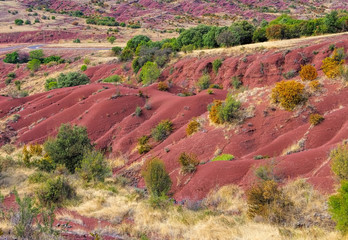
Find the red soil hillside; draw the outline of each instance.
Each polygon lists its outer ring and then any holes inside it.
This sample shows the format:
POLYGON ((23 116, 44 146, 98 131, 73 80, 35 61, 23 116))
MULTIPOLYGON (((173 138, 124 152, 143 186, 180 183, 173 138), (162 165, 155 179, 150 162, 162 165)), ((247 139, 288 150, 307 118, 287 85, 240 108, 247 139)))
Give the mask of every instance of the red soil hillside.
MULTIPOLYGON (((101 148, 109 151, 111 157, 121 153, 128 158, 128 165, 114 171, 121 174, 130 174, 127 168, 130 163, 155 156, 163 159, 173 182, 172 192, 177 200, 190 199, 194 200, 201 199, 214 187, 232 183, 247 186, 254 180, 253 173, 255 167, 271 160, 254 160, 255 155, 267 155, 274 158, 276 173, 284 179, 300 177, 307 179, 320 189, 327 192, 333 190, 334 182, 329 166, 328 153, 336 144, 348 137, 348 88, 343 87, 341 80, 329 80, 324 77, 319 78, 323 88, 318 92, 312 92, 307 103, 291 112, 285 111, 270 103, 270 91, 276 82, 283 79, 282 74, 294 69, 298 70, 301 64, 308 63, 314 64, 322 77, 320 67, 322 59, 331 54, 327 47, 333 43, 338 47, 348 48, 348 39, 344 35, 317 42, 307 42, 308 46, 287 49, 265 51, 247 55, 226 54, 222 65, 217 76, 210 70, 211 61, 218 57, 185 57, 168 67, 163 73, 161 78, 174 84, 168 93, 157 90, 157 84, 138 89, 125 86, 117 86, 110 84, 93 83, 83 86, 55 90, 19 99, 0 97, 0 117, 4 118, 16 114, 20 115, 16 122, 9 120, 3 134, 10 137, 1 139, 3 144, 16 134, 16 144, 32 142, 43 142, 49 136, 53 136, 61 123, 70 123, 86 126, 90 137, 101 148), (242 104, 241 112, 244 120, 242 123, 229 126, 215 126, 209 123, 206 106, 215 99, 225 99, 227 90, 214 89, 212 95, 204 91, 188 97, 181 97, 176 94, 184 90, 180 87, 191 88, 202 74, 204 68, 210 73, 212 82, 222 84, 227 89, 232 76, 238 76, 249 90, 239 93, 238 97, 242 104), (135 149, 138 137, 151 134, 151 129, 164 119, 170 119, 174 124, 174 132, 163 142, 157 143, 151 140, 153 150, 141 157, 135 149), (180 169, 177 159, 182 151, 196 154, 201 163, 195 173, 183 176, 179 173, 180 169), (202 129, 188 138, 185 131, 188 123, 193 117, 199 117, 202 129), (320 125, 314 127, 309 124, 309 115, 316 112, 324 115, 325 119, 320 125), (235 155, 235 160, 215 162, 210 161, 215 155, 222 153, 227 153, 235 155), (139 118, 133 114, 137 106, 142 107, 142 114, 139 118), (259 70, 263 62, 263 73, 259 70), (140 89, 145 96, 139 96, 140 89), (145 104, 152 107, 145 108, 145 104)), ((106 64, 89 70, 88 75, 95 81, 111 74, 106 64)), ((141 179, 137 186, 143 186, 141 179)))

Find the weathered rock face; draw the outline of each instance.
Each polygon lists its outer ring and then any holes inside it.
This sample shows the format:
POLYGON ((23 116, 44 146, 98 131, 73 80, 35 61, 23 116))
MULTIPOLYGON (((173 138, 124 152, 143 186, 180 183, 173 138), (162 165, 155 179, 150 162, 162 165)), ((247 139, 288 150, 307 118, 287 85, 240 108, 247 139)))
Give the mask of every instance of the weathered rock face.
MULTIPOLYGON (((298 70, 301 64, 312 63, 319 70, 322 59, 330 54, 327 46, 333 43, 338 47, 348 48, 348 41, 344 35, 302 48, 277 51, 260 52, 248 55, 226 56, 217 76, 211 69, 211 62, 220 56, 214 56, 198 58, 184 58, 165 69, 161 76, 162 80, 171 81, 173 85, 169 92, 158 91, 156 84, 143 88, 134 88, 94 82, 115 73, 111 71, 118 65, 106 65, 90 68, 85 72, 91 77, 93 83, 88 85, 54 90, 20 99, 0 98, 0 117, 4 118, 17 113, 20 117, 15 121, 8 122, 6 130, 1 136, 0 144, 4 144, 16 134, 16 143, 43 142, 50 136, 54 135, 62 122, 86 126, 90 137, 99 148, 107 150, 111 156, 122 154, 128 158, 127 165, 122 169, 115 169, 115 173, 123 174, 137 180, 131 183, 140 187, 144 185, 139 176, 128 171, 127 166, 137 161, 155 156, 163 159, 173 182, 172 192, 177 200, 190 199, 195 200, 202 199, 212 188, 232 183, 247 186, 254 181, 254 167, 266 163, 273 157, 275 164, 275 171, 282 179, 306 178, 318 188, 324 191, 332 191, 334 182, 327 157, 330 150, 348 136, 348 88, 344 88, 339 80, 329 80, 322 78, 322 91, 312 94, 305 105, 292 112, 287 112, 270 103, 269 93, 276 82, 283 79, 283 74, 291 70, 298 70), (242 103, 243 123, 227 127, 215 126, 208 122, 207 105, 215 99, 225 99, 227 90, 213 89, 213 95, 203 91, 192 96, 181 97, 177 94, 195 86, 204 71, 210 74, 212 83, 222 84, 227 89, 233 76, 238 76, 248 90, 239 94, 242 103), (151 134, 151 129, 164 119, 170 119, 174 125, 174 132, 165 140, 161 142, 150 141, 153 150, 141 157, 136 150, 137 139, 142 136, 151 134), (182 176, 177 158, 182 152, 195 153, 201 162, 195 173, 182 176), (199 117, 202 129, 188 138, 185 131, 188 123, 194 117, 199 117), (325 116, 324 122, 312 128, 308 121, 309 115, 316 112, 325 116), (234 161, 211 162, 212 157, 221 153, 227 153, 235 155, 234 161), (142 107, 142 114, 139 118, 133 114, 137 106, 142 107), (268 155, 270 159, 254 160, 257 155, 268 155), (315 49, 319 54, 312 54, 315 49), (139 89, 143 94, 139 96, 139 89)), ((139 168, 133 171, 139 174, 139 168)))

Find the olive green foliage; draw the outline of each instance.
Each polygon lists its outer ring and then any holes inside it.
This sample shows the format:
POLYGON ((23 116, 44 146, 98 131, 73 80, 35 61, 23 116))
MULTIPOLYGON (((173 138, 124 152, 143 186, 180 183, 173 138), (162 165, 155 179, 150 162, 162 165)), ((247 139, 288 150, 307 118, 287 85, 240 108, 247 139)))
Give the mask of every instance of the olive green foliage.
POLYGON ((76 169, 78 174, 83 180, 87 182, 91 182, 91 181, 95 182, 99 181, 104 182, 105 177, 106 177, 111 174, 111 170, 109 166, 102 153, 98 151, 90 151, 85 153, 81 162, 81 166, 76 169))
POLYGON ((212 66, 213 64, 213 69, 216 75, 218 73, 219 69, 220 68, 222 64, 222 60, 221 59, 217 59, 213 61, 212 66))
POLYGON ((169 120, 163 120, 153 129, 152 130, 151 134, 154 140, 157 141, 162 141, 166 139, 171 133, 173 130, 173 123, 169 120))
POLYGON ((44 149, 54 163, 58 164, 62 164, 72 173, 74 173, 76 168, 79 167, 86 151, 92 150, 92 145, 90 140, 87 134, 87 129, 84 127, 76 126, 72 126, 68 124, 62 124, 60 127, 56 138, 47 140, 44 145, 44 149))
POLYGON ((191 135, 199 130, 200 124, 195 118, 191 120, 188 125, 186 129, 186 132, 187 136, 191 135))
POLYGON ((275 181, 271 180, 267 180, 255 184, 248 190, 246 194, 247 198, 248 210, 248 216, 252 218, 256 216, 262 216, 263 218, 271 223, 280 224, 284 224, 286 220, 290 217, 292 206, 294 205, 290 198, 284 192, 278 185, 275 181))
POLYGON ((37 59, 34 59, 30 61, 27 64, 27 68, 33 72, 36 72, 40 67, 41 61, 37 59))
POLYGON ((160 74, 160 70, 157 65, 157 63, 151 62, 147 62, 142 68, 141 72, 139 77, 142 83, 142 84, 146 85, 150 84, 154 82, 159 78, 160 74))
POLYGON ((228 94, 224 102, 218 101, 214 101, 212 106, 209 109, 209 116, 212 121, 217 124, 230 123, 235 119, 237 119, 241 103, 234 98, 232 94, 228 94))
POLYGON ((338 145, 335 149, 331 150, 330 154, 332 171, 334 172, 339 179, 344 180, 348 180, 348 143, 346 142, 341 143, 343 144, 338 144, 338 145))
POLYGON ((115 42, 116 38, 115 36, 111 36, 107 38, 108 39, 106 40, 112 44, 115 42))
POLYGON ((127 44, 126 48, 131 50, 131 51, 135 52, 137 48, 140 44, 144 44, 150 41, 151 41, 149 37, 142 35, 138 35, 134 37, 127 42, 127 44))
POLYGON ((66 74, 61 73, 56 80, 55 78, 50 78, 46 80, 45 87, 46 90, 49 90, 57 88, 69 87, 87 84, 88 83, 90 82, 90 79, 84 74, 77 72, 70 72, 66 74))
POLYGON ((155 197, 161 197, 159 196, 167 195, 171 187, 172 183, 170 178, 167 172, 166 172, 164 164, 162 160, 158 158, 152 158, 147 161, 144 165, 143 169, 142 170, 142 175, 144 178, 146 186, 151 195, 155 197))
POLYGON ((321 123, 324 119, 324 117, 322 115, 318 114, 311 114, 309 120, 309 121, 311 124, 311 125, 315 126, 321 123))
POLYGON ((112 75, 108 77, 103 80, 103 82, 107 82, 110 83, 115 82, 119 82, 121 81, 121 77, 118 75, 112 75))
POLYGON ((217 156, 211 160, 212 162, 217 161, 230 161, 234 159, 235 157, 233 155, 229 154, 222 154, 218 156, 217 156))
POLYGON ((130 60, 132 59, 134 55, 133 51, 127 48, 123 49, 123 50, 119 56, 120 60, 125 62, 126 61, 130 60))
POLYGON ((178 159, 178 161, 181 167, 181 171, 185 174, 186 173, 191 173, 196 171, 196 167, 199 163, 199 161, 196 155, 184 152, 182 153, 181 153, 178 159))
POLYGON ((239 77, 237 76, 233 76, 231 81, 231 85, 236 89, 239 89, 242 85, 242 83, 239 77))
POLYGON ((61 177, 57 177, 55 178, 51 178, 46 181, 38 190, 36 193, 36 195, 40 203, 44 206, 61 206, 64 202, 65 201, 73 198, 76 194, 74 188, 70 186, 66 179, 65 179, 61 177))
POLYGON ((138 139, 138 150, 139 154, 144 154, 150 151, 152 147, 151 146, 148 142, 149 142, 150 137, 145 135, 139 138, 138 139))
POLYGON ((345 234, 348 232, 348 181, 342 181, 337 193, 329 198, 328 204, 329 206, 329 211, 331 214, 332 218, 336 223, 336 228, 345 234))
POLYGON ((119 47, 115 46, 117 47, 112 47, 112 49, 111 49, 114 55, 117 56, 122 52, 122 48, 120 47, 119 47))
POLYGON ((81 67, 81 71, 86 71, 87 70, 87 66, 86 65, 82 65, 81 67))
POLYGON ((34 50, 29 52, 29 58, 30 60, 37 59, 41 61, 44 57, 44 54, 42 49, 37 49, 39 50, 34 50))
POLYGON ((21 19, 15 19, 15 21, 14 21, 16 25, 23 25, 24 21, 21 19))
POLYGON ((201 76, 197 82, 197 86, 200 91, 204 90, 209 88, 210 84, 210 76, 208 74, 204 74, 202 77, 201 76))

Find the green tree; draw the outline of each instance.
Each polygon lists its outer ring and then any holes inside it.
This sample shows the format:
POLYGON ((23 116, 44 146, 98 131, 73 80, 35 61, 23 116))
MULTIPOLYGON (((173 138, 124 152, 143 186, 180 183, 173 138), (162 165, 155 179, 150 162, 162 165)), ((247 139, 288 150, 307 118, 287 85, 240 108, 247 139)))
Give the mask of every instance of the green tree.
POLYGON ((151 41, 149 37, 142 35, 138 35, 134 37, 127 42, 127 48, 133 51, 134 52, 135 52, 137 47, 141 44, 147 43, 147 42, 151 41))
POLYGON ((248 44, 252 42, 252 39, 255 28, 253 25, 248 22, 244 20, 245 21, 242 21, 236 22, 231 25, 229 29, 235 37, 235 41, 234 41, 233 45, 248 44))
POLYGON ((331 214, 332 218, 336 223, 336 228, 344 233, 344 234, 348 232, 348 181, 342 181, 341 186, 338 190, 338 193, 330 197, 328 203, 329 207, 329 211, 331 214))
POLYGON ((36 72, 40 67, 41 62, 39 61, 41 60, 35 59, 32 60, 27 63, 27 68, 31 70, 32 72, 36 72))
POLYGON ((119 47, 115 46, 117 47, 112 47, 112 49, 111 49, 115 56, 118 56, 122 51, 122 49, 123 48, 119 47))
POLYGON ((68 170, 72 173, 74 173, 76 168, 81 166, 80 165, 84 155, 86 151, 92 150, 93 147, 87 133, 87 129, 84 127, 76 126, 72 126, 69 124, 62 124, 60 127, 56 138, 47 140, 44 145, 44 148, 46 152, 55 163, 65 165, 68 170))
POLYGON ((116 38, 115 36, 111 36, 107 38, 108 42, 110 42, 112 44, 115 42, 116 38))
POLYGON ((132 59, 134 55, 133 51, 130 49, 126 48, 125 47, 119 57, 121 61, 127 61, 132 59))
POLYGON ((140 73, 140 79, 144 85, 147 85, 152 83, 158 79, 160 75, 160 70, 155 62, 146 62, 142 69, 140 73))
POLYGON ((162 160, 158 158, 152 158, 146 162, 142 171, 142 174, 144 178, 146 186, 152 196, 159 197, 168 193, 171 187, 172 183, 170 178, 167 172, 166 172, 164 164, 162 160))
POLYGON ((29 56, 30 60, 37 59, 41 61, 43 59, 44 55, 43 50, 41 49, 37 49, 39 50, 34 50, 29 52, 29 56))

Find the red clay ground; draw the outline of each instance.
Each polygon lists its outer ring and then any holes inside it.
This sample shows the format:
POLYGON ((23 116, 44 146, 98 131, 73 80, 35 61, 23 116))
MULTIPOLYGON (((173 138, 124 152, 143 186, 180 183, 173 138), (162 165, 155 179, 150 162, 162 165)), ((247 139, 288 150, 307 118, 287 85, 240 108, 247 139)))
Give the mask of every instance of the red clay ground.
MULTIPOLYGON (((250 89, 243 99, 243 110, 250 113, 242 124, 231 127, 214 127, 206 120, 199 132, 189 137, 185 133, 186 126, 193 117, 207 118, 207 105, 215 99, 224 99, 228 91, 215 89, 213 94, 208 94, 206 90, 190 97, 181 97, 176 94, 182 91, 181 87, 191 88, 202 74, 202 70, 207 67, 217 57, 195 58, 185 57, 166 69, 162 75, 161 79, 172 80, 174 87, 168 92, 159 91, 156 84, 141 89, 124 86, 98 83, 94 81, 110 75, 115 66, 104 65, 90 69, 86 72, 94 82, 88 85, 54 90, 20 99, 0 98, 0 118, 5 117, 15 113, 21 115, 17 122, 10 122, 6 134, 17 133, 17 143, 42 142, 49 136, 53 136, 61 123, 70 123, 86 126, 90 137, 102 149, 108 150, 110 155, 125 154, 129 159, 129 163, 153 156, 157 156, 163 159, 173 182, 172 192, 177 200, 189 199, 194 200, 202 199, 212 188, 232 183, 247 187, 254 179, 253 169, 260 164, 264 164, 270 160, 254 160, 255 155, 267 155, 274 158, 276 173, 284 179, 301 177, 307 179, 319 189, 328 192, 333 191, 335 182, 329 168, 328 153, 338 143, 347 138, 348 132, 347 124, 348 88, 344 88, 339 80, 323 80, 322 93, 313 94, 306 105, 292 112, 288 112, 271 105, 269 98, 270 88, 278 81, 282 79, 282 74, 294 69, 299 70, 300 64, 311 63, 319 70, 322 59, 330 54, 327 47, 333 43, 348 50, 348 40, 344 35, 304 47, 280 52, 272 51, 236 56, 226 56, 217 76, 210 72, 212 81, 223 85, 226 90, 232 76, 241 76, 242 83, 250 89), (164 119, 170 119, 174 124, 174 132, 164 141, 160 143, 151 142, 154 148, 147 154, 141 157, 135 150, 138 137, 151 134, 151 129, 164 119), (182 176, 179 172, 178 156, 184 151, 196 154, 202 163, 194 174, 182 176), (224 162, 210 162, 216 151, 233 154, 236 158, 232 161, 224 162), (312 112, 317 112, 325 116, 324 123, 312 128, 307 120, 312 112), (300 140, 305 144, 295 153, 284 155, 285 150, 300 140), (143 114, 139 117, 132 115, 138 105, 143 108, 143 114), (148 98, 137 96, 140 89, 148 98), (152 105, 150 110, 144 108, 146 103, 152 105), (263 75, 259 70, 263 62, 263 75), (312 54, 314 50, 319 51, 317 55, 312 54), (170 68, 174 69, 170 75, 170 68)), ((122 173, 123 169, 119 169, 115 173, 122 173)), ((139 181, 138 186, 143 186, 143 182, 139 181)))

